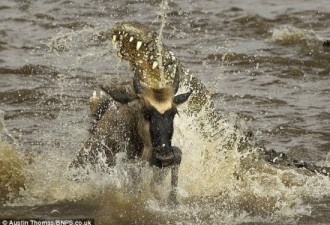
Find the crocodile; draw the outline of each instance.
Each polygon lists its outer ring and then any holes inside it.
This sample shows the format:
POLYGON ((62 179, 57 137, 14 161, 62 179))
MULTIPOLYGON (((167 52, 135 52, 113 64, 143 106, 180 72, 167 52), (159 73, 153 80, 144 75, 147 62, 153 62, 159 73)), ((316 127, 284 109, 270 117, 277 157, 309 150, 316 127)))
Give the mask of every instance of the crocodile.
MULTIPOLYGON (((203 116, 207 116, 209 121, 209 125, 213 126, 213 130, 218 131, 217 121, 222 120, 221 115, 217 112, 211 99, 211 94, 202 82, 191 73, 179 60, 169 48, 159 41, 158 34, 150 29, 146 26, 137 22, 127 22, 119 22, 114 25, 110 32, 110 38, 114 46, 120 60, 125 60, 129 62, 133 71, 137 68, 141 69, 140 80, 152 88, 160 88, 173 82, 174 74, 179 73, 180 79, 180 89, 184 91, 189 90, 194 90, 188 101, 188 108, 185 112, 189 115, 198 115, 199 112, 204 109, 203 116)), ((273 150, 268 150, 256 140, 252 131, 245 131, 239 139, 234 131, 229 142, 223 145, 229 147, 233 145, 232 141, 237 142, 237 150, 241 152, 246 152, 252 149, 257 149, 254 155, 255 160, 262 160, 270 165, 282 168, 283 167, 305 169, 306 173, 313 174, 318 173, 326 176, 330 176, 330 167, 320 166, 291 158, 287 154, 273 150)), ((90 100, 91 112, 95 119, 95 127, 102 118, 107 109, 111 104, 109 98, 103 95, 99 96, 93 96, 90 100)), ((206 137, 210 135, 207 131, 200 131, 206 137)), ((196 121, 202 127, 204 126, 202 121, 196 121)), ((222 133, 221 129, 218 133, 222 133)))

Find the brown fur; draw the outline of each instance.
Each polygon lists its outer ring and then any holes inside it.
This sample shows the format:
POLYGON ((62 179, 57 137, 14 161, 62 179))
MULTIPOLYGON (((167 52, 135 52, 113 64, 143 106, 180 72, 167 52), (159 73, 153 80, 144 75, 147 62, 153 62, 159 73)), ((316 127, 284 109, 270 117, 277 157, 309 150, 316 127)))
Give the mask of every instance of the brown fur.
POLYGON ((162 114, 169 109, 172 108, 173 92, 172 88, 168 87, 164 87, 166 88, 157 89, 145 88, 145 92, 142 98, 143 98, 152 106, 158 110, 162 114))
POLYGON ((137 116, 138 111, 134 110, 134 106, 123 105, 113 102, 106 110, 97 124, 97 126, 78 154, 75 160, 71 163, 70 167, 84 167, 88 164, 94 165, 93 164, 97 163, 99 153, 104 153, 107 159, 106 163, 110 166, 115 165, 114 157, 119 151, 126 150, 129 159, 133 159, 140 158, 144 149, 144 144, 145 140, 142 140, 141 137, 146 137, 145 131, 138 129, 138 124, 141 124, 141 118, 140 114, 137 116))

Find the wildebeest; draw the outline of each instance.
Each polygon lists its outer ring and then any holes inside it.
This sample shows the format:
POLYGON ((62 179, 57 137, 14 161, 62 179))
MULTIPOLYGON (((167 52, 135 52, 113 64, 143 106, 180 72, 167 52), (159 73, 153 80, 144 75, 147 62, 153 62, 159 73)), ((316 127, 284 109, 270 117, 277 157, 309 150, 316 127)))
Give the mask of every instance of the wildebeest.
POLYGON ((181 160, 182 151, 177 147, 172 146, 173 126, 174 117, 177 113, 177 106, 185 102, 189 97, 192 91, 175 96, 179 88, 179 83, 180 77, 178 71, 176 70, 172 85, 161 88, 151 88, 141 83, 139 70, 137 67, 134 74, 133 82, 117 84, 113 82, 100 85, 101 89, 110 95, 115 102, 114 104, 109 104, 111 100, 109 99, 104 100, 100 103, 91 102, 91 109, 98 118, 92 132, 91 136, 79 153, 77 158, 71 164, 71 166, 78 167, 83 166, 89 163, 95 163, 99 154, 103 152, 106 156, 108 166, 115 165, 115 154, 125 149, 128 161, 147 161, 151 166, 159 168, 171 168, 171 183, 172 187, 169 198, 171 202, 177 203, 176 192, 178 181, 178 171, 181 160))

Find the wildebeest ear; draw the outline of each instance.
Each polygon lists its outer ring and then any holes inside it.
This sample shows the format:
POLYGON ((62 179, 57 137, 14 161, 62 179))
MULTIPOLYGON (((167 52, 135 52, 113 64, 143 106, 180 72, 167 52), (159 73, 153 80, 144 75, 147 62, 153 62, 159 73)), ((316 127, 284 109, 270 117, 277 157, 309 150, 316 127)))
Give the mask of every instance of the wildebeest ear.
POLYGON ((175 96, 174 95, 173 102, 174 104, 178 105, 184 103, 189 97, 193 91, 191 89, 189 92, 175 96))
POLYGON ((134 91, 130 85, 119 85, 115 83, 111 82, 107 82, 109 83, 102 84, 101 83, 100 88, 107 93, 116 101, 123 104, 126 104, 133 100, 137 98, 137 97, 134 91))

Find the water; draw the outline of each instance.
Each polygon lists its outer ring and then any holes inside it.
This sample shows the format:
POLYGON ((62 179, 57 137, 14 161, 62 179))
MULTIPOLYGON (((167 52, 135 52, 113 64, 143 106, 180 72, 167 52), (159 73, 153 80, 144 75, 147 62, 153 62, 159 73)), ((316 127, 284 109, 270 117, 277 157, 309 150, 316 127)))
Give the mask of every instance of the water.
POLYGON ((291 1, 289 6, 286 1, 208 1, 204 2, 184 1, 168 1, 167 23, 163 28, 163 41, 188 68, 210 89, 214 103, 221 117, 215 127, 206 108, 193 118, 182 112, 187 106, 180 107, 181 115, 175 121, 175 134, 173 142, 183 150, 183 161, 180 169, 179 188, 180 207, 173 209, 161 204, 170 189, 168 182, 154 189, 148 187, 152 172, 150 168, 125 165, 118 156, 118 165, 109 174, 98 171, 87 174, 78 170, 80 182, 74 181, 73 174, 67 167, 88 137, 89 121, 88 100, 99 83, 111 77, 128 77, 131 73, 127 63, 119 64, 108 32, 116 22, 136 20, 158 32, 162 21, 156 18, 160 11, 161 1, 53 1, 49 0, 27 1, 15 1, 3 0, 0 4, 0 77, 0 109, 5 112, 4 120, 6 128, 2 136, 4 141, 0 145, 0 218, 94 218, 98 224, 330 224, 330 191, 329 178, 319 175, 309 176, 306 171, 287 168, 277 168, 257 159, 257 144, 252 140, 247 140, 247 151, 238 151, 239 140, 249 129, 255 134, 257 141, 269 149, 285 152, 292 157, 325 166, 330 166, 330 132, 329 128, 330 114, 329 96, 330 50, 321 43, 330 37, 330 7, 327 1, 291 1), (130 169, 143 171, 144 180, 134 189, 127 173, 130 169))

